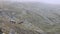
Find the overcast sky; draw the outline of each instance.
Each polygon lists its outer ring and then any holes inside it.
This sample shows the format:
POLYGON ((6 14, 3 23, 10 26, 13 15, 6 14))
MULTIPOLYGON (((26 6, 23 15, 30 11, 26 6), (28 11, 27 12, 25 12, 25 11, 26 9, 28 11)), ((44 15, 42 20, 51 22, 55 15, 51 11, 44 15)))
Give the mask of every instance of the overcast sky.
MULTIPOLYGON (((44 3, 55 4, 60 4, 60 0, 10 0, 11 1, 15 1, 26 2, 40 2, 44 3)), ((9 0, 8 0, 8 1, 9 1, 9 0)))

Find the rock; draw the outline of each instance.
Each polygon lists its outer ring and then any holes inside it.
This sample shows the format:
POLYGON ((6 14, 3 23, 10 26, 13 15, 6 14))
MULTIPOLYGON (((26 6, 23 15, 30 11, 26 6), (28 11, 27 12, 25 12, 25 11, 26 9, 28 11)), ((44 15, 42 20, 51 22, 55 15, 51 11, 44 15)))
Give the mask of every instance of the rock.
POLYGON ((10 29, 10 30, 9 34, 15 34, 15 30, 14 29, 10 29))
POLYGON ((3 32, 1 28, 0 29, 0 34, 4 33, 3 32))

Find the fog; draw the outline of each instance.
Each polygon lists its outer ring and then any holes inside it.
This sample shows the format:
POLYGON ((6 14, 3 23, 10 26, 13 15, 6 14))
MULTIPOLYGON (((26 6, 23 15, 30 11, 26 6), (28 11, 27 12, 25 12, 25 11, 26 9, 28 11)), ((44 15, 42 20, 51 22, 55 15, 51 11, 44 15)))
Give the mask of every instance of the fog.
POLYGON ((38 2, 50 4, 60 4, 60 0, 0 0, 1 1, 10 1, 15 2, 13 1, 20 2, 38 2))

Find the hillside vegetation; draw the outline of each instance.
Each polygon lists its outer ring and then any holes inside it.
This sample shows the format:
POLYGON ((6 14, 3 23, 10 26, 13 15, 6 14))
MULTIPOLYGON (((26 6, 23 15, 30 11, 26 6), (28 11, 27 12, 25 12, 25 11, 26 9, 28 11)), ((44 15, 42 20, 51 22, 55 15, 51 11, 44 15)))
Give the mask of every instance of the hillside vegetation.
POLYGON ((59 28, 60 24, 60 14, 58 12, 60 11, 56 10, 58 11, 57 14, 55 9, 58 9, 56 8, 52 7, 54 8, 48 6, 48 8, 46 4, 44 7, 44 4, 39 3, 41 4, 37 3, 18 3, 14 2, 12 3, 8 2, 10 3, 6 2, 4 4, 3 2, 0 6, 0 25, 1 23, 0 28, 2 28, 3 32, 8 33, 6 34, 13 32, 14 34, 16 31, 16 34, 40 34, 40 33, 45 34, 43 33, 50 34, 55 34, 55 33, 59 34, 60 30, 60 26, 59 28), (12 23, 9 21, 13 20, 17 23, 12 23), (19 22, 23 21, 22 22, 22 23, 19 22), (46 6, 46 7, 45 8, 45 6, 46 6), (55 12, 54 13, 54 11, 55 11, 55 12), (12 31, 11 30, 12 28, 12 31), (22 32, 23 33, 21 33, 21 32, 22 32), (26 32, 27 33, 25 33, 25 32, 26 32), (29 32, 30 33, 28 33, 28 32, 29 32))

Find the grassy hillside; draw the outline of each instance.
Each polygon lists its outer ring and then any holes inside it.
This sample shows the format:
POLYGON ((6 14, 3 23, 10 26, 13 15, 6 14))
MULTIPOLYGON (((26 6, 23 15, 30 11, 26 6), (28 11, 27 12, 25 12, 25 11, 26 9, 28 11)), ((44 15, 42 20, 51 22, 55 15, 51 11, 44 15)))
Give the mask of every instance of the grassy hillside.
MULTIPOLYGON (((51 8, 49 8, 46 5, 45 6, 43 4, 37 4, 37 3, 7 3, 6 2, 1 4, 1 6, 0 6, 0 23, 1 24, 0 27, 5 28, 5 31, 10 32, 11 27, 13 29, 16 28, 16 30, 19 30, 20 28, 23 28, 21 29, 22 31, 27 32, 25 30, 28 30, 29 32, 32 32, 32 31, 35 32, 33 34, 35 33, 35 34, 39 34, 39 33, 46 33, 46 34, 49 34, 50 33, 51 34, 59 33, 60 32, 60 29, 59 29, 60 27, 59 26, 60 26, 60 24, 59 21, 58 21, 60 17, 59 17, 59 14, 53 13, 55 10, 54 9, 53 10, 51 8), (17 22, 14 24, 10 22, 10 19, 14 19, 17 22), (19 24, 22 21, 24 22, 22 24, 19 24), (53 12, 51 12, 52 10, 53 12), (17 29, 16 27, 18 27, 17 29), (26 29, 24 30, 24 29, 26 29), (32 30, 30 31, 30 30, 32 30), (38 6, 37 6, 38 5, 38 6), (45 7, 46 6, 46 7, 45 7), (47 8, 46 7, 47 7, 47 8), (18 29, 19 28, 19 29, 18 29), (22 29, 23 29, 23 30, 22 29), (38 33, 37 33, 38 32, 38 33)), ((17 31, 19 33, 19 31, 17 31)), ((23 33, 22 34, 23 34, 23 33)))

